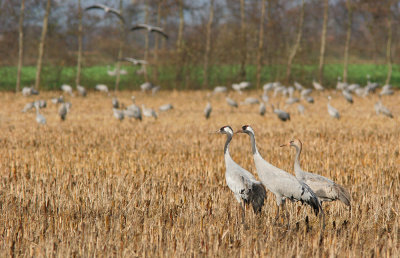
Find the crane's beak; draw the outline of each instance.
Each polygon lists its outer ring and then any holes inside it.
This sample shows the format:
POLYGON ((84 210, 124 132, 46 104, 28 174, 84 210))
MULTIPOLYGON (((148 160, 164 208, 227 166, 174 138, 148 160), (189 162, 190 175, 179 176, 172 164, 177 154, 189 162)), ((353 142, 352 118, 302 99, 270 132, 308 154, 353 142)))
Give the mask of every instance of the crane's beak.
POLYGON ((289 145, 291 144, 284 144, 279 147, 282 147, 291 146, 289 145))
POLYGON ((220 130, 215 131, 209 132, 209 134, 216 134, 220 133, 220 130))
POLYGON ((239 130, 237 131, 233 134, 244 133, 244 131, 243 130, 239 130))

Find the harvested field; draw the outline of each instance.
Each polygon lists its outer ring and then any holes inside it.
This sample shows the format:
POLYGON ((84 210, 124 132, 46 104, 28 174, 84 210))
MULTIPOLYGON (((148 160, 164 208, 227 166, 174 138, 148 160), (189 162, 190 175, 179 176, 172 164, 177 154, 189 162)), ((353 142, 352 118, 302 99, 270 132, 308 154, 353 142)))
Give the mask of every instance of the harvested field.
MULTIPOLYGON (((161 92, 156 96, 124 91, 116 94, 121 102, 129 106, 131 95, 136 95, 137 103, 156 108, 163 104, 172 103, 175 109, 160 114, 157 120, 145 117, 142 122, 125 119, 122 123, 112 116, 111 97, 90 91, 87 98, 67 98, 73 104, 65 122, 61 122, 57 114, 57 106, 48 101, 48 107, 40 111, 48 119, 45 126, 37 125, 34 112, 20 113, 28 100, 58 96, 60 92, 46 92, 36 97, 27 98, 11 93, 0 94, 0 256, 128 256, 236 256, 299 256, 303 257, 318 256, 360 257, 398 256, 400 252, 399 204, 400 194, 399 120, 400 110, 398 94, 382 98, 383 103, 392 110, 394 119, 376 115, 373 106, 379 97, 355 98, 353 105, 347 103, 340 93, 331 92, 332 104, 342 113, 339 121, 328 116, 326 105, 328 92, 315 96, 316 104, 305 104, 306 110, 304 115, 297 114, 296 104, 286 108, 291 114, 291 121, 282 123, 269 108, 264 118, 258 114, 258 106, 240 105, 238 110, 231 111, 225 102, 225 96, 217 95, 212 98, 213 111, 209 120, 204 119, 203 110, 207 101, 206 92, 161 92), (255 129, 259 150, 264 158, 277 166, 293 174, 294 149, 278 147, 295 136, 303 141, 302 169, 328 177, 350 190, 352 198, 351 211, 340 202, 324 203, 326 218, 326 229, 321 233, 318 219, 308 206, 289 202, 290 230, 273 222, 277 208, 274 195, 269 192, 260 217, 255 215, 251 209, 247 208, 245 225, 241 224, 239 205, 226 185, 223 147, 225 136, 209 133, 230 124, 235 130, 248 123, 255 129)), ((236 162, 256 175, 248 135, 235 135, 232 141, 230 152, 236 162)), ((251 91, 240 95, 230 95, 238 101, 248 96, 259 96, 260 92, 251 91)))

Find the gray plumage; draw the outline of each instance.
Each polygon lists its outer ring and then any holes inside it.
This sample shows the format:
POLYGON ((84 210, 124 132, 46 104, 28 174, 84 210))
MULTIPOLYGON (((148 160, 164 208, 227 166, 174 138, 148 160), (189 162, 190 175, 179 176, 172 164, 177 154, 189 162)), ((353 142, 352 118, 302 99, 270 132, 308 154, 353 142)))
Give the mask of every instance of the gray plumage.
POLYGON ((346 90, 342 90, 342 94, 349 103, 353 104, 353 100, 352 96, 350 92, 346 90))
POLYGON ((302 104, 298 104, 297 107, 298 111, 300 114, 304 114, 305 108, 302 104))
POLYGON ((229 106, 236 108, 238 108, 238 105, 236 101, 228 97, 226 97, 226 101, 229 106))
POLYGON ((51 101, 53 104, 57 104, 64 103, 64 98, 61 94, 61 96, 57 98, 52 98, 51 101))
POLYGON ((375 110, 377 115, 382 114, 388 117, 393 118, 393 116, 390 110, 383 105, 380 99, 374 106, 375 110))
POLYGON ((310 95, 308 94, 311 94, 312 90, 313 89, 308 89, 310 88, 306 89, 303 89, 300 94, 301 94, 301 98, 302 96, 303 98, 310 95))
POLYGON ((33 107, 34 109, 34 102, 30 102, 28 103, 24 106, 24 107, 22 111, 24 113, 32 109, 33 107))
POLYGON ((120 108, 119 107, 119 102, 117 98, 115 97, 113 97, 112 100, 112 107, 116 109, 120 108))
POLYGON ((149 82, 144 82, 146 83, 141 84, 140 87, 143 92, 147 92, 152 90, 153 86, 153 84, 149 82))
POLYGON ((168 39, 168 36, 161 27, 157 27, 145 24, 138 24, 134 26, 129 30, 133 31, 138 30, 142 30, 144 29, 148 31, 148 33, 154 32, 159 34, 168 39))
POLYGON ((145 60, 142 60, 129 57, 126 57, 121 60, 126 61, 131 63, 131 64, 136 66, 137 65, 146 65, 149 63, 145 60))
POLYGON ((108 92, 108 87, 106 85, 102 84, 97 84, 95 87, 95 89, 101 92, 105 92, 108 93, 109 91, 108 92))
POLYGON ((324 89, 324 88, 321 84, 314 80, 313 79, 312 85, 313 83, 314 88, 319 91, 323 91, 324 89))
POLYGON ((220 93, 224 93, 227 92, 227 87, 225 86, 216 86, 213 91, 214 94, 220 93))
POLYGON ((113 108, 113 113, 114 117, 121 121, 124 119, 124 112, 121 110, 119 110, 115 108, 113 108))
POLYGON ((380 91, 379 96, 388 95, 393 95, 394 93, 393 89, 392 89, 391 85, 387 84, 383 86, 381 92, 380 91))
POLYGON ((40 109, 48 107, 47 106, 47 102, 44 100, 36 100, 34 103, 35 106, 37 104, 40 109))
POLYGON ((351 197, 348 191, 344 187, 325 177, 320 175, 307 172, 302 170, 300 164, 300 156, 302 149, 302 145, 301 141, 297 139, 293 139, 287 144, 280 147, 287 146, 294 147, 296 150, 296 155, 294 165, 294 169, 296 177, 299 181, 306 183, 314 192, 317 196, 321 202, 329 202, 338 200, 342 201, 345 205, 350 206, 351 197))
POLYGON ((212 107, 210 102, 208 102, 204 110, 204 114, 206 119, 208 119, 210 116, 212 111, 212 107))
POLYGON ((142 104, 142 108, 143 116, 150 117, 154 117, 156 120, 158 117, 158 116, 154 109, 150 108, 146 108, 145 105, 142 104))
POLYGON ((165 112, 169 110, 173 109, 173 105, 171 104, 166 104, 159 107, 159 109, 160 112, 165 112))
POLYGON ((73 92, 73 90, 71 86, 66 84, 62 84, 64 85, 61 85, 61 90, 66 93, 67 93, 72 96, 74 95, 73 92))
POLYGON ((280 109, 273 107, 275 106, 271 104, 271 106, 273 110, 273 112, 277 115, 280 120, 286 122, 284 121, 290 120, 290 114, 287 112, 280 109))
MULTIPOLYGON (((246 125, 238 132, 248 134, 250 138, 254 162, 257 170, 258 175, 263 185, 275 195, 278 207, 285 202, 286 198, 293 201, 299 201, 303 203, 306 203, 311 206, 316 216, 320 211, 323 215, 323 210, 317 197, 310 187, 306 184, 300 181, 292 175, 274 166, 262 158, 257 148, 254 131, 250 126, 246 125)), ((279 215, 279 208, 278 213, 279 215)))
POLYGON ((253 97, 249 97, 245 99, 243 103, 244 104, 252 105, 253 104, 259 104, 260 102, 258 98, 253 97))
POLYGON ((64 121, 66 118, 68 112, 67 103, 62 103, 59 108, 58 111, 58 113, 62 121, 64 121))
POLYGON ((294 85, 296 89, 300 92, 305 88, 299 83, 297 82, 294 82, 294 85))
MULTIPOLYGON (((224 153, 226 169, 225 176, 227 185, 234 194, 235 197, 240 204, 251 204, 255 213, 260 213, 263 205, 266 194, 265 189, 261 182, 257 181, 255 177, 251 173, 240 166, 235 162, 234 162, 229 153, 229 145, 233 136, 233 129, 229 126, 223 126, 218 132, 222 134, 227 134, 227 139, 224 148, 224 153)), ((243 213, 245 208, 242 205, 243 213)))
POLYGON ((305 98, 304 98, 307 102, 312 104, 313 102, 314 104, 314 98, 311 96, 305 96, 305 98))
POLYGON ((77 85, 77 90, 80 96, 85 97, 87 96, 87 94, 86 90, 83 86, 79 85, 77 85))
POLYGON ((142 113, 140 107, 134 104, 133 104, 129 106, 128 106, 124 114, 128 117, 133 118, 134 118, 141 121, 142 119, 142 113))
POLYGON ((39 108, 39 104, 37 103, 35 103, 36 113, 36 122, 39 124, 44 124, 42 125, 46 124, 46 119, 41 113, 40 115, 39 108))
POLYGON ((264 116, 266 112, 266 107, 264 103, 265 102, 261 102, 259 108, 259 114, 262 116, 264 116))
POLYGON ((103 10, 106 14, 109 13, 111 13, 115 15, 124 23, 125 23, 125 21, 123 17, 119 11, 115 9, 102 4, 96 4, 89 6, 84 9, 86 11, 94 9, 99 9, 103 10))
POLYGON ((338 119, 340 119, 340 115, 337 109, 330 105, 331 96, 328 96, 328 101, 327 105, 328 113, 331 117, 338 119))
POLYGON ((37 95, 40 93, 37 90, 32 87, 23 87, 22 91, 22 95, 24 96, 37 95))

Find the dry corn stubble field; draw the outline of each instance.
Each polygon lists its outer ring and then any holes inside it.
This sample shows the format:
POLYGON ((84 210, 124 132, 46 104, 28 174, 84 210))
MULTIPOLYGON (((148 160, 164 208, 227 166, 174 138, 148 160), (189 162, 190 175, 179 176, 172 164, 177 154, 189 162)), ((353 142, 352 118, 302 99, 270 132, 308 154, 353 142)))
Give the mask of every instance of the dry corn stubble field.
MULTIPOLYGON (((342 117, 339 121, 329 117, 326 110, 326 93, 316 97, 316 104, 305 104, 306 112, 304 116, 297 115, 296 105, 289 107, 292 120, 283 124, 269 109, 265 117, 258 116, 258 106, 241 106, 233 113, 226 104, 224 95, 216 96, 212 99, 213 111, 209 120, 204 119, 203 110, 207 100, 205 92, 161 92, 154 97, 137 92, 122 92, 116 95, 125 106, 131 103, 130 96, 135 94, 138 103, 154 107, 171 102, 176 109, 160 115, 158 120, 146 118, 141 122, 130 120, 118 121, 112 116, 111 99, 103 94, 91 92, 87 98, 68 98, 72 103, 72 109, 65 122, 61 123, 57 115, 57 107, 48 101, 48 107, 40 111, 47 117, 47 126, 36 125, 34 112, 24 113, 19 112, 30 99, 10 93, 0 94, 1 166, 0 210, 0 255, 33 256, 233 256, 352 256, 396 256, 400 254, 399 201, 400 196, 399 121, 400 108, 398 95, 383 98, 383 103, 393 111, 395 119, 376 116, 373 107, 378 97, 355 98, 355 105, 347 104, 341 94, 332 92, 332 103, 341 113, 342 117), (243 124, 251 124, 255 131, 260 152, 271 163, 293 174, 294 149, 278 147, 295 136, 303 141, 302 165, 304 169, 330 177, 350 190, 352 198, 351 212, 340 202, 324 204, 326 216, 326 230, 321 234, 318 219, 307 206, 289 202, 287 206, 290 213, 290 229, 274 224, 276 209, 275 198, 269 191, 261 215, 255 216, 251 209, 247 209, 245 225, 240 223, 239 205, 226 185, 223 152, 225 136, 209 133, 229 124, 236 130, 243 124), (306 225, 307 215, 310 222, 306 225)), ((230 152, 236 162, 255 174, 248 135, 234 135, 230 152)), ((260 93, 251 92, 232 96, 240 100, 260 93)), ((47 99, 60 93, 42 93, 38 98, 47 99)))

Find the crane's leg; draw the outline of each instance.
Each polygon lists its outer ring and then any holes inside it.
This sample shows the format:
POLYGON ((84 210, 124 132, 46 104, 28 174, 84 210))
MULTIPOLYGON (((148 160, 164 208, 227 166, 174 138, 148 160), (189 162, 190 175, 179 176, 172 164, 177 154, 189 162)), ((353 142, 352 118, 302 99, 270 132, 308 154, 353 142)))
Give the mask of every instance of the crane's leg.
POLYGON ((321 208, 320 217, 321 222, 322 226, 321 224, 322 228, 321 226, 322 230, 320 231, 324 231, 325 227, 325 215, 323 210, 321 208))
POLYGON ((284 209, 285 215, 287 222, 287 229, 289 229, 290 216, 284 201, 282 204, 284 209))
POLYGON ((278 205, 277 207, 277 211, 274 221, 275 225, 276 223, 279 218, 279 213, 280 205, 278 205))
POLYGON ((241 205, 242 215, 242 224, 246 223, 245 222, 245 204, 243 199, 241 202, 241 203, 240 207, 241 205))

